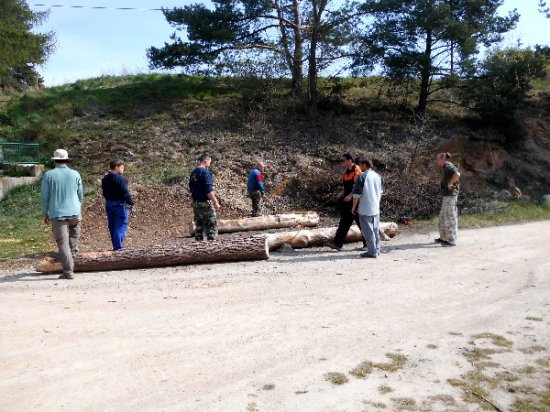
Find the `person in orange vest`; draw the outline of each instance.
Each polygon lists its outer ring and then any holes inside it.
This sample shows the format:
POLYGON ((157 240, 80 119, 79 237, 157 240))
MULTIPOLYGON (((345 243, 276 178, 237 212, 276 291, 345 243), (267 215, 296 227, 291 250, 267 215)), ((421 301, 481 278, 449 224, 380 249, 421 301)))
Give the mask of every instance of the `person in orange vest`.
MULTIPOLYGON (((331 199, 335 202, 340 202, 340 219, 337 231, 333 242, 329 243, 329 247, 337 251, 341 251, 346 237, 349 230, 354 221, 360 228, 359 216, 352 213, 352 193, 358 177, 361 173, 361 170, 359 166, 355 164, 353 155, 349 152, 347 152, 342 155, 342 160, 345 170, 342 175, 342 190, 331 199)), ((367 247, 366 246, 364 239, 363 240, 363 248, 367 247)))

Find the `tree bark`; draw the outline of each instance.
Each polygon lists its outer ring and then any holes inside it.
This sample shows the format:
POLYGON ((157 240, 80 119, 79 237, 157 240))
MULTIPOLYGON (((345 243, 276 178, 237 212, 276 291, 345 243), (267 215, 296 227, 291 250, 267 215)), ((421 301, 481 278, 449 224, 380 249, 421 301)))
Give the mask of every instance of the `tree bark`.
POLYGON ((421 115, 425 114, 427 107, 430 85, 430 80, 432 73, 432 40, 433 42, 431 30, 428 30, 426 34, 424 55, 422 60, 421 77, 419 100, 417 109, 417 113, 421 115))
MULTIPOLYGON (((155 267, 190 264, 250 260, 263 260, 269 258, 269 252, 266 238, 262 235, 246 238, 235 238, 201 242, 195 242, 182 245, 163 247, 157 246, 153 247, 118 251, 93 252, 80 254, 76 257, 74 270, 79 272, 88 271, 100 271, 130 269, 155 267)), ((62 266, 50 255, 39 260, 34 268, 39 272, 62 272, 62 266)))
MULTIPOLYGON (((317 246, 322 246, 334 240, 337 228, 335 227, 322 228, 307 230, 302 230, 287 232, 272 233, 267 235, 269 250, 277 250, 285 244, 289 245, 295 249, 305 248, 317 246)), ((380 226, 381 238, 387 240, 396 236, 398 232, 398 227, 396 223, 390 222, 381 222, 380 226)), ((357 242, 362 240, 361 232, 358 227, 352 226, 348 232, 345 243, 357 242)))
MULTIPOLYGON (((229 220, 219 220, 217 225, 219 233, 227 233, 281 228, 298 227, 296 226, 312 227, 317 226, 319 222, 319 215, 314 212, 308 212, 306 213, 297 213, 289 214, 269 215, 229 220)), ((191 220, 189 228, 190 235, 193 236, 195 232, 195 223, 191 220)))

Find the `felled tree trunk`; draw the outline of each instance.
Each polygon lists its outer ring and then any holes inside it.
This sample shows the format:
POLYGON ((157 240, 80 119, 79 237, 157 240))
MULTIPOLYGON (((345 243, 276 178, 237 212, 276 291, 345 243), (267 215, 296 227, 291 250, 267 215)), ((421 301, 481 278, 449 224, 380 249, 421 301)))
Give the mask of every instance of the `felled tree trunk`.
MULTIPOLYGON (((297 213, 287 214, 269 215, 228 220, 218 220, 217 228, 219 233, 226 233, 246 231, 258 231, 270 229, 296 227, 300 226, 307 227, 314 227, 318 225, 319 221, 319 215, 314 212, 309 212, 305 213, 297 213)), ((191 221, 189 228, 190 235, 193 236, 195 232, 195 226, 194 221, 191 221)))
MULTIPOLYGON (((148 248, 130 249, 115 252, 111 251, 83 253, 78 255, 75 260, 75 271, 99 271, 144 268, 177 265, 247 260, 259 260, 268 259, 269 251, 266 238, 262 235, 246 238, 235 238, 212 241, 196 242, 183 245, 164 247, 157 246, 148 248)), ((50 255, 40 260, 34 268, 39 272, 62 272, 62 266, 50 255)))
MULTIPOLYGON (((297 249, 318 246, 322 246, 334 240, 337 228, 335 227, 324 228, 275 233, 267 235, 268 244, 270 250, 275 250, 286 244, 290 245, 292 248, 297 249)), ((398 225, 392 222, 381 222, 380 227, 381 237, 384 240, 394 237, 398 232, 398 225)), ((352 226, 348 232, 345 242, 348 243, 361 241, 362 237, 358 227, 352 226)))

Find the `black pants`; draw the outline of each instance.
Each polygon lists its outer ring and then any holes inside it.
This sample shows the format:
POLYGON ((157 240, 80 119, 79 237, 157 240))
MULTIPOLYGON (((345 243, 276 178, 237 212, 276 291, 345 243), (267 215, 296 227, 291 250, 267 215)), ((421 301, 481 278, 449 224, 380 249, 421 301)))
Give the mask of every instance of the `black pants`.
MULTIPOLYGON (((342 202, 340 206, 341 215, 337 231, 334 240, 334 244, 342 248, 345 239, 350 228, 354 221, 355 221, 358 227, 360 228, 359 214, 353 215, 352 212, 352 206, 353 202, 352 201, 348 202, 342 202)), ((366 243, 363 237, 363 245, 366 246, 366 243)))

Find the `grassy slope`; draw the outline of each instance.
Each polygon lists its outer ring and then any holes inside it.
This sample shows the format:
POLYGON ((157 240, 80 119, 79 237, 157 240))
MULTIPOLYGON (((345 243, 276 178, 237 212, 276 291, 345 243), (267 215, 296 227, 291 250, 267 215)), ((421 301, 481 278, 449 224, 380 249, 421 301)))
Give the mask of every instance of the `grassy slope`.
MULTIPOLYGON (((157 75, 141 75, 124 77, 103 77, 14 97, 9 104, 0 107, 0 136, 8 140, 40 142, 44 159, 57 147, 67 147, 85 181, 88 198, 92 199, 99 193, 95 181, 105 172, 107 162, 115 157, 123 157, 130 163, 127 172, 130 182, 152 186, 169 186, 185 180, 199 152, 208 151, 215 158, 213 169, 219 182, 222 197, 235 208, 235 214, 245 214, 247 203, 238 187, 251 162, 258 158, 267 160, 271 195, 278 203, 289 208, 317 208, 324 196, 336 189, 340 154, 349 147, 356 153, 372 153, 385 176, 388 189, 384 207, 391 219, 399 214, 430 215, 436 208, 430 151, 437 142, 437 137, 423 141, 413 139, 415 135, 435 136, 438 129, 460 124, 462 115, 444 106, 433 107, 430 131, 409 124, 409 112, 396 110, 395 103, 403 103, 380 93, 380 79, 355 79, 344 81, 345 99, 330 98, 321 105, 321 116, 313 120, 306 118, 284 92, 285 82, 261 82, 223 79, 207 80, 199 78, 157 75)), ((41 224, 38 208, 38 189, 37 185, 15 191, 0 203, 0 258, 50 250, 49 230, 41 224)), ((548 209, 516 202, 489 221, 502 222, 535 217, 549 217, 548 209)), ((541 90, 548 86, 546 81, 537 85, 541 90)))

